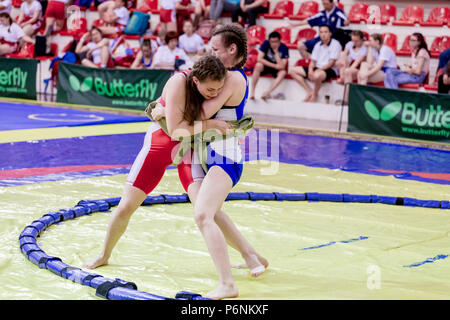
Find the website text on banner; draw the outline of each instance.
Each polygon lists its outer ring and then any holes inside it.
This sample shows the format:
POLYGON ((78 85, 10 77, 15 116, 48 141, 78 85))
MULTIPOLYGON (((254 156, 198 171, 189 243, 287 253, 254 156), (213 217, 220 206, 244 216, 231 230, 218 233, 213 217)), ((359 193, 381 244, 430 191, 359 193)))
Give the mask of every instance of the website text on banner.
POLYGON ((381 88, 373 86, 366 86, 350 84, 349 90, 349 103, 348 132, 358 132, 423 140, 429 140, 450 143, 450 95, 419 92, 404 90, 398 90, 381 88))
POLYGON ((36 83, 37 65, 40 60, 28 59, 0 58, 0 97, 6 97, 28 99, 36 100, 36 83))
POLYGON ((61 63, 58 72, 58 80, 57 101, 65 103, 132 109, 144 110, 149 102, 159 97, 165 84, 172 73, 167 70, 141 70, 119 69, 100 69, 92 68, 71 64, 61 63))

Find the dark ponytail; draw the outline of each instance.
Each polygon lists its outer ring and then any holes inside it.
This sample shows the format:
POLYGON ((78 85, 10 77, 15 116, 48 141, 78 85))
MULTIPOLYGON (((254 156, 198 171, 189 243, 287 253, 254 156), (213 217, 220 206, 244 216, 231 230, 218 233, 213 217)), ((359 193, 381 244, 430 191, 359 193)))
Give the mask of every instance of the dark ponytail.
POLYGON ((183 118, 186 121, 191 125, 197 120, 199 119, 203 111, 202 104, 205 99, 198 90, 193 78, 194 76, 201 82, 209 80, 216 81, 220 81, 224 79, 226 75, 226 69, 220 59, 211 55, 201 57, 195 64, 186 79, 186 100, 183 118))

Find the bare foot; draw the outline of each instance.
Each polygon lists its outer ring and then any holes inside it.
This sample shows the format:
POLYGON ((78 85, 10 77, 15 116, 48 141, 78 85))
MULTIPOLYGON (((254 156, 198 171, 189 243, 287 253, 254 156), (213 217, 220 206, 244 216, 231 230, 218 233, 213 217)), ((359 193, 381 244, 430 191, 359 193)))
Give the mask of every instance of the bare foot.
POLYGON ((234 268, 249 268, 250 270, 250 275, 253 277, 257 277, 263 273, 264 273, 267 268, 269 264, 268 260, 258 254, 255 254, 251 255, 247 258, 245 263, 235 264, 231 266, 234 268))
POLYGON ((249 99, 252 100, 256 99, 254 98, 256 97, 252 94, 253 95, 250 95, 249 99))
POLYGON ((317 96, 313 95, 312 95, 309 101, 310 102, 316 102, 317 98, 317 96))
POLYGON ((263 99, 265 101, 270 98, 271 98, 270 93, 265 92, 261 97, 261 99, 263 99))
POLYGON ((101 266, 109 264, 108 263, 108 258, 107 258, 100 256, 95 259, 87 262, 82 266, 85 268, 90 269, 94 269, 101 266))
POLYGON ((216 300, 218 300, 226 298, 234 298, 238 296, 238 290, 234 283, 230 285, 225 285, 221 284, 215 289, 206 294, 205 297, 216 300))
POLYGON ((312 97, 313 93, 312 92, 308 92, 304 100, 302 101, 305 102, 309 102, 312 97))

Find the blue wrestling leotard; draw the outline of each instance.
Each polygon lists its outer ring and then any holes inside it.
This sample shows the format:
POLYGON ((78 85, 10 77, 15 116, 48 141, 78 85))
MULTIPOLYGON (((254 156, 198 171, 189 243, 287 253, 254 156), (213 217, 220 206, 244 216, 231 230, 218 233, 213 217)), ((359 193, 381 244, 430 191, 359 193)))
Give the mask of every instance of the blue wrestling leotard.
MULTIPOLYGON (((233 183, 235 186, 241 177, 243 169, 243 157, 239 141, 239 137, 231 137, 223 140, 219 140, 208 143, 207 148, 207 165, 208 169, 214 166, 219 166, 229 175, 233 183)), ((249 89, 248 86, 248 80, 246 75, 242 69, 236 69, 232 71, 239 71, 246 81, 246 89, 244 98, 238 106, 224 106, 215 114, 213 118, 220 120, 232 121, 241 119, 243 115, 245 105, 247 101, 249 89)))

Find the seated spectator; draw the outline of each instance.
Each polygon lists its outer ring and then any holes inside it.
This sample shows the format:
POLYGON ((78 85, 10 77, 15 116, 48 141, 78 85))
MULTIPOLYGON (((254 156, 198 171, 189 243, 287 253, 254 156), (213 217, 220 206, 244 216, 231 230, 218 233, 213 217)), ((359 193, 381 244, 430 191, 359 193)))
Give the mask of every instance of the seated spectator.
POLYGON ((202 55, 204 54, 205 48, 204 42, 202 38, 196 33, 194 33, 194 28, 193 23, 189 20, 185 20, 183 27, 183 34, 179 38, 178 47, 182 49, 191 57, 194 62, 202 55))
POLYGON ((413 33, 409 39, 412 50, 411 59, 411 65, 405 65, 401 70, 392 68, 387 71, 384 81, 385 88, 398 89, 399 84, 412 83, 417 83, 422 84, 425 80, 429 72, 430 64, 430 56, 427 45, 423 36, 421 33, 413 33))
MULTIPOLYGON (((351 24, 343 10, 339 9, 335 4, 333 0, 322 0, 323 10, 307 19, 296 22, 292 22, 286 27, 290 28, 298 26, 308 25, 308 24, 312 27, 317 26, 328 25, 332 33, 333 37, 344 27, 351 24)), ((320 37, 318 36, 310 40, 304 42, 298 41, 298 49, 300 53, 303 58, 308 58, 314 47, 316 43, 320 41, 320 37)))
POLYGON ((176 0, 175 4, 176 12, 176 17, 177 31, 180 35, 183 28, 183 25, 185 20, 190 20, 191 18, 191 14, 194 13, 195 15, 195 9, 196 3, 190 0, 176 0))
POLYGON ((66 8, 68 4, 72 0, 49 0, 46 7, 44 16, 45 20, 45 25, 44 36, 48 37, 53 33, 51 32, 56 32, 61 31, 64 27, 66 16, 66 8))
POLYGON ((125 0, 111 0, 103 3, 98 7, 98 11, 101 19, 105 21, 105 26, 99 27, 104 35, 109 35, 118 33, 122 33, 128 23, 130 16, 130 14, 126 6, 128 2, 125 0))
POLYGON ((331 28, 327 25, 322 25, 319 29, 320 42, 316 43, 311 55, 311 61, 308 67, 295 66, 290 73, 293 78, 306 90, 306 95, 305 102, 315 102, 317 99, 319 90, 322 83, 331 79, 337 77, 339 71, 335 64, 342 49, 341 45, 336 39, 332 39, 331 28), (311 89, 305 80, 308 79, 314 84, 314 89, 311 89))
POLYGON ((168 32, 165 37, 165 42, 168 44, 159 47, 153 57, 151 69, 161 69, 176 70, 181 65, 190 65, 191 63, 190 59, 185 52, 181 49, 177 47, 178 43, 178 35, 174 32, 168 32))
POLYGON ((210 14, 210 6, 211 0, 198 0, 198 4, 195 8, 195 14, 194 27, 196 28, 201 21, 209 19, 210 17, 209 12, 210 14))
POLYGON ((133 69, 150 69, 152 62, 153 55, 152 48, 151 40, 149 39, 144 39, 141 45, 140 50, 136 55, 136 57, 132 64, 130 68, 133 69))
POLYGON ((450 62, 449 60, 447 64, 444 68, 444 72, 438 78, 438 93, 444 94, 448 94, 450 90, 450 62))
POLYGON ((256 65, 255 65, 252 77, 250 95, 250 99, 255 99, 255 89, 261 74, 262 75, 269 74, 275 78, 272 82, 269 88, 265 91, 261 97, 264 100, 270 98, 270 94, 279 86, 286 75, 287 71, 286 70, 288 64, 289 50, 287 46, 281 42, 281 35, 275 31, 269 34, 268 40, 265 40, 260 46, 256 65))
POLYGON ((383 38, 381 34, 374 34, 370 36, 370 40, 365 42, 365 44, 368 48, 367 58, 365 62, 362 63, 357 77, 359 85, 360 84, 383 82, 385 78, 385 73, 390 69, 397 69, 397 65, 395 52, 388 46, 383 44, 383 38))
POLYGON ((0 13, 6 13, 10 14, 11 13, 12 5, 12 1, 10 0, 0 0, 0 13))
POLYGON ((232 13, 238 10, 240 4, 240 0, 211 0, 209 15, 210 19, 217 21, 221 16, 223 12, 230 12, 232 13))
POLYGON ((437 72, 441 69, 445 68, 448 62, 449 60, 450 62, 450 48, 449 48, 440 53, 438 63, 437 72))
POLYGON ((258 15, 261 14, 267 13, 268 11, 267 7, 262 5, 267 1, 265 0, 241 0, 238 9, 233 12, 232 17, 232 22, 237 23, 239 16, 243 17, 245 21, 245 26, 247 27, 251 26, 256 25, 256 20, 258 15))
POLYGON ((7 54, 13 53, 17 51, 20 45, 20 41, 22 40, 30 43, 35 44, 35 40, 34 40, 25 34, 18 24, 14 23, 10 15, 3 11, 0 15, 0 56, 7 54))
POLYGON ((35 0, 27 0, 22 3, 20 9, 20 13, 18 17, 17 22, 21 28, 22 28, 26 35, 31 36, 37 32, 41 28, 42 11, 42 7, 39 1, 35 0))
POLYGON ((76 47, 75 52, 80 58, 81 64, 88 67, 97 68, 106 68, 110 56, 109 49, 109 42, 107 39, 103 39, 103 35, 101 29, 94 26, 89 32, 84 34, 81 38, 76 47))
POLYGON ((159 12, 160 21, 162 29, 166 32, 177 32, 176 7, 175 9, 176 4, 176 0, 162 0, 161 3, 160 14, 159 12))
POLYGON ((340 78, 336 81, 341 84, 351 83, 357 78, 357 74, 359 70, 361 63, 366 59, 367 53, 367 48, 364 44, 364 33, 359 30, 354 30, 351 34, 351 41, 346 44, 345 49, 341 53, 336 65, 338 67, 340 78))

